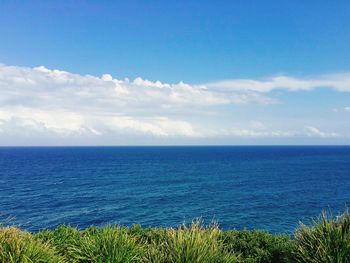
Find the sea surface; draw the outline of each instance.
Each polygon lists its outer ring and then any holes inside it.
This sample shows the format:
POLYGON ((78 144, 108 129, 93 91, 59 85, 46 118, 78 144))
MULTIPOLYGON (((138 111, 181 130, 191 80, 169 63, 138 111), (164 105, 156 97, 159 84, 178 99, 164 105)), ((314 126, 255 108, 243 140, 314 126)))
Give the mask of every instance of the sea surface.
POLYGON ((15 224, 25 229, 33 231, 43 228, 51 228, 63 223, 83 228, 92 225, 120 224, 129 226, 136 223, 145 226, 177 226, 184 222, 190 223, 194 218, 202 217, 205 222, 217 221, 224 230, 234 228, 263 229, 272 232, 292 233, 298 226, 299 221, 307 222, 321 213, 322 209, 331 210, 335 215, 343 211, 350 202, 350 147, 342 146, 282 146, 266 147, 249 146, 243 147, 34 147, 0 148, 0 221, 4 224, 15 224))

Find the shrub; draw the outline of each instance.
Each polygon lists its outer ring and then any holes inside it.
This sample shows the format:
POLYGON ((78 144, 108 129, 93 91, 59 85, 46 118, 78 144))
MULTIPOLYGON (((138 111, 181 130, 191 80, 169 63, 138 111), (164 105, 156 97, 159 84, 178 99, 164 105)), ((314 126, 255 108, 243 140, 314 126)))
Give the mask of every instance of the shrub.
POLYGON ((315 220, 313 227, 308 227, 302 224, 299 230, 296 232, 295 237, 297 245, 296 252, 297 262, 322 262, 327 263, 340 262, 345 263, 350 262, 350 215, 346 212, 341 216, 336 219, 332 218, 328 218, 327 214, 324 212, 319 219, 315 220))
POLYGON ((56 263, 63 262, 63 258, 59 257, 56 252, 54 248, 47 243, 36 239, 28 232, 23 232, 16 228, 12 227, 0 227, 0 262, 13 263, 56 263))
POLYGON ((233 230, 224 232, 222 236, 226 247, 232 252, 239 253, 241 257, 244 262, 274 263, 287 262, 293 262, 292 254, 294 243, 288 235, 273 235, 268 233, 264 231, 256 231, 258 230, 250 231, 246 230, 240 231, 233 230))

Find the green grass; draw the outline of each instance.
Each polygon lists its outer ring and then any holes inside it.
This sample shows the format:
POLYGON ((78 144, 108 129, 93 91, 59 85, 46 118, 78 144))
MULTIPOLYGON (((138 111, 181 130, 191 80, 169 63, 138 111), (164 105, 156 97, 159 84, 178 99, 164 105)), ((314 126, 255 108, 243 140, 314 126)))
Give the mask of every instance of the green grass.
POLYGON ((33 235, 27 232, 21 231, 16 228, 12 227, 2 227, 0 230, 0 262, 7 263, 51 263, 62 262, 65 260, 60 257, 54 247, 49 244, 48 243, 35 238, 33 235))
POLYGON ((54 231, 45 230, 35 235, 38 238, 46 242, 50 242, 54 248, 56 247, 59 255, 64 257, 69 262, 107 262, 124 263, 141 262, 144 254, 144 247, 141 242, 137 242, 137 237, 130 234, 129 229, 116 226, 107 226, 100 229, 92 227, 81 231, 75 228, 67 226, 58 226, 54 231))
POLYGON ((175 262, 216 263, 224 263, 238 262, 238 256, 230 252, 225 246, 223 241, 221 238, 222 232, 217 225, 212 225, 205 228, 200 221, 194 221, 189 227, 184 225, 176 229, 171 228, 157 233, 163 233, 153 240, 148 239, 148 252, 146 258, 146 262, 175 262))
POLYGON ((0 262, 6 263, 19 262, 29 263, 44 262, 67 262, 114 263, 121 262, 125 263, 142 262, 167 263, 227 263, 254 262, 258 263, 309 262, 350 262, 350 217, 348 212, 337 218, 328 217, 325 213, 315 221, 312 226, 301 225, 295 233, 294 237, 286 235, 274 235, 264 231, 233 230, 223 231, 215 224, 204 226, 201 221, 195 221, 190 225, 183 225, 177 228, 148 228, 144 229, 137 225, 130 228, 117 226, 93 227, 82 230, 69 226, 62 225, 53 230, 43 230, 37 233, 30 233, 14 227, 0 227, 0 262))
POLYGON ((323 213, 321 217, 314 221, 312 228, 302 225, 295 235, 296 245, 296 256, 298 262, 308 262, 312 263, 316 262, 333 263, 345 263, 350 262, 350 216, 347 211, 343 215, 335 219, 329 218, 326 213, 323 213))

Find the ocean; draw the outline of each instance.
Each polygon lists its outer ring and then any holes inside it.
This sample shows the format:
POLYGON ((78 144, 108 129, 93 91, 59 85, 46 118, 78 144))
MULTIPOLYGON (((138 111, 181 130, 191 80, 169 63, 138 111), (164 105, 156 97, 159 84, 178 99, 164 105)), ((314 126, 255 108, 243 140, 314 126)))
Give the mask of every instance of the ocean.
POLYGON ((261 229, 276 233, 291 233, 297 228, 300 221, 307 223, 319 215, 323 209, 330 211, 335 215, 343 211, 350 200, 350 147, 344 146, 204 146, 176 146, 172 147, 0 147, 0 223, 17 225, 24 229, 35 231, 44 228, 52 228, 60 224, 68 224, 82 228, 92 225, 100 226, 110 224, 153 226, 163 226, 174 227, 200 217, 206 224, 216 220, 223 229, 261 229))

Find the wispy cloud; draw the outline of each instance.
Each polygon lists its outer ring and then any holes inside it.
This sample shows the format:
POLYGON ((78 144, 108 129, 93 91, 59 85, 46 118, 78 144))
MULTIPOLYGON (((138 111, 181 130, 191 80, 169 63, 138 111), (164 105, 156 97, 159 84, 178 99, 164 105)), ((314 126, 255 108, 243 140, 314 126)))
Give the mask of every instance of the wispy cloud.
POLYGON ((315 127, 311 126, 307 126, 305 127, 306 131, 306 134, 311 137, 315 137, 326 138, 331 138, 338 137, 339 135, 338 133, 334 132, 328 132, 322 131, 319 129, 315 127))
POLYGON ((298 78, 282 75, 269 78, 261 80, 245 79, 235 79, 213 82, 204 85, 215 90, 238 91, 249 91, 263 93, 267 93, 278 89, 292 91, 303 91, 312 90, 318 88, 328 88, 344 92, 350 92, 350 73, 339 73, 335 74, 321 75, 320 76, 304 78, 298 78))

